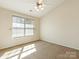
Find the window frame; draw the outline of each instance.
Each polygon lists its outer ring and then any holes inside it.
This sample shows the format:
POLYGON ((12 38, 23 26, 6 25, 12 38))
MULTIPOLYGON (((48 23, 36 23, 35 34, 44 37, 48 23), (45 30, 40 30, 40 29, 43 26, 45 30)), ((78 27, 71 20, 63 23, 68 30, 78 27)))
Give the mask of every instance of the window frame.
POLYGON ((34 36, 35 35, 35 25, 34 24, 36 22, 33 22, 33 27, 34 26, 33 28, 26 28, 25 25, 26 23, 27 25, 26 21, 25 23, 26 19, 32 19, 30 20, 35 21, 31 18, 27 18, 20 16, 12 15, 12 38, 17 38, 30 36, 34 36), (13 17, 17 17, 22 18, 24 19, 24 28, 17 28, 16 26, 16 29, 23 29, 24 31, 24 32, 23 36, 13 37, 13 29, 15 29, 13 26, 13 17), (33 35, 26 35, 26 29, 31 29, 33 30, 33 35))

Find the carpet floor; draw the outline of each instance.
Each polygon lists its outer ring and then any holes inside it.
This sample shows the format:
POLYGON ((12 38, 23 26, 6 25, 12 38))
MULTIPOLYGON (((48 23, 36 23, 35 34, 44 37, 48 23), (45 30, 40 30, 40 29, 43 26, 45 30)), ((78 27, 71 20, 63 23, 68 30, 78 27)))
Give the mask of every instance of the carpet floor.
POLYGON ((39 41, 35 41, 37 42, 33 42, 21 45, 16 46, 11 48, 5 49, 0 51, 0 59, 79 59, 79 51, 74 49, 69 48, 62 46, 54 44, 48 43, 49 42, 39 41))

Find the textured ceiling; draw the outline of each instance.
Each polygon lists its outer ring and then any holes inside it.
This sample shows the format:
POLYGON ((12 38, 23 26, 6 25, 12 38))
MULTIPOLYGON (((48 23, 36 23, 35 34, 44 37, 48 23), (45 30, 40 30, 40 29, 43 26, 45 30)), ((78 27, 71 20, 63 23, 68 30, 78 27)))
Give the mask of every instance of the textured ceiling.
POLYGON ((62 3, 63 3, 64 0, 44 0, 44 5, 45 3, 44 10, 40 11, 39 12, 35 10, 36 1, 38 0, 0 0, 0 7, 7 8, 5 9, 11 10, 22 13, 33 16, 37 17, 41 17, 48 13, 49 11, 55 8, 62 3), (28 11, 31 10, 32 10, 32 12, 28 11))

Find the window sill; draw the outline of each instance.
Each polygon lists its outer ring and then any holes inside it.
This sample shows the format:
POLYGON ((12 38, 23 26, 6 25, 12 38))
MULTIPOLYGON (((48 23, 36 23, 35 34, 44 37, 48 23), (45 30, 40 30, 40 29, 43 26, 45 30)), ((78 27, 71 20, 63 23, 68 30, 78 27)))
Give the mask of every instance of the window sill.
POLYGON ((28 36, 24 36, 16 37, 12 37, 12 39, 16 39, 28 37, 33 37, 35 35, 26 35, 28 36))

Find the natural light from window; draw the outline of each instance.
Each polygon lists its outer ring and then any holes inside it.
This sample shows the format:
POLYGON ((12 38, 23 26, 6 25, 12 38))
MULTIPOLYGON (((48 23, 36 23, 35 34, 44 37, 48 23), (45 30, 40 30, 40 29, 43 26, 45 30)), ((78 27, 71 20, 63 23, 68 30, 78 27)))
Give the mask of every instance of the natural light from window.
POLYGON ((13 19, 12 28, 12 36, 13 38, 25 36, 30 36, 34 35, 34 21, 30 19, 22 18, 24 17, 13 16, 12 21, 13 19))
POLYGON ((8 51, 1 56, 0 59, 23 59, 23 58, 28 56, 33 53, 37 51, 36 50, 35 44, 33 44, 19 48, 9 51, 8 51))

